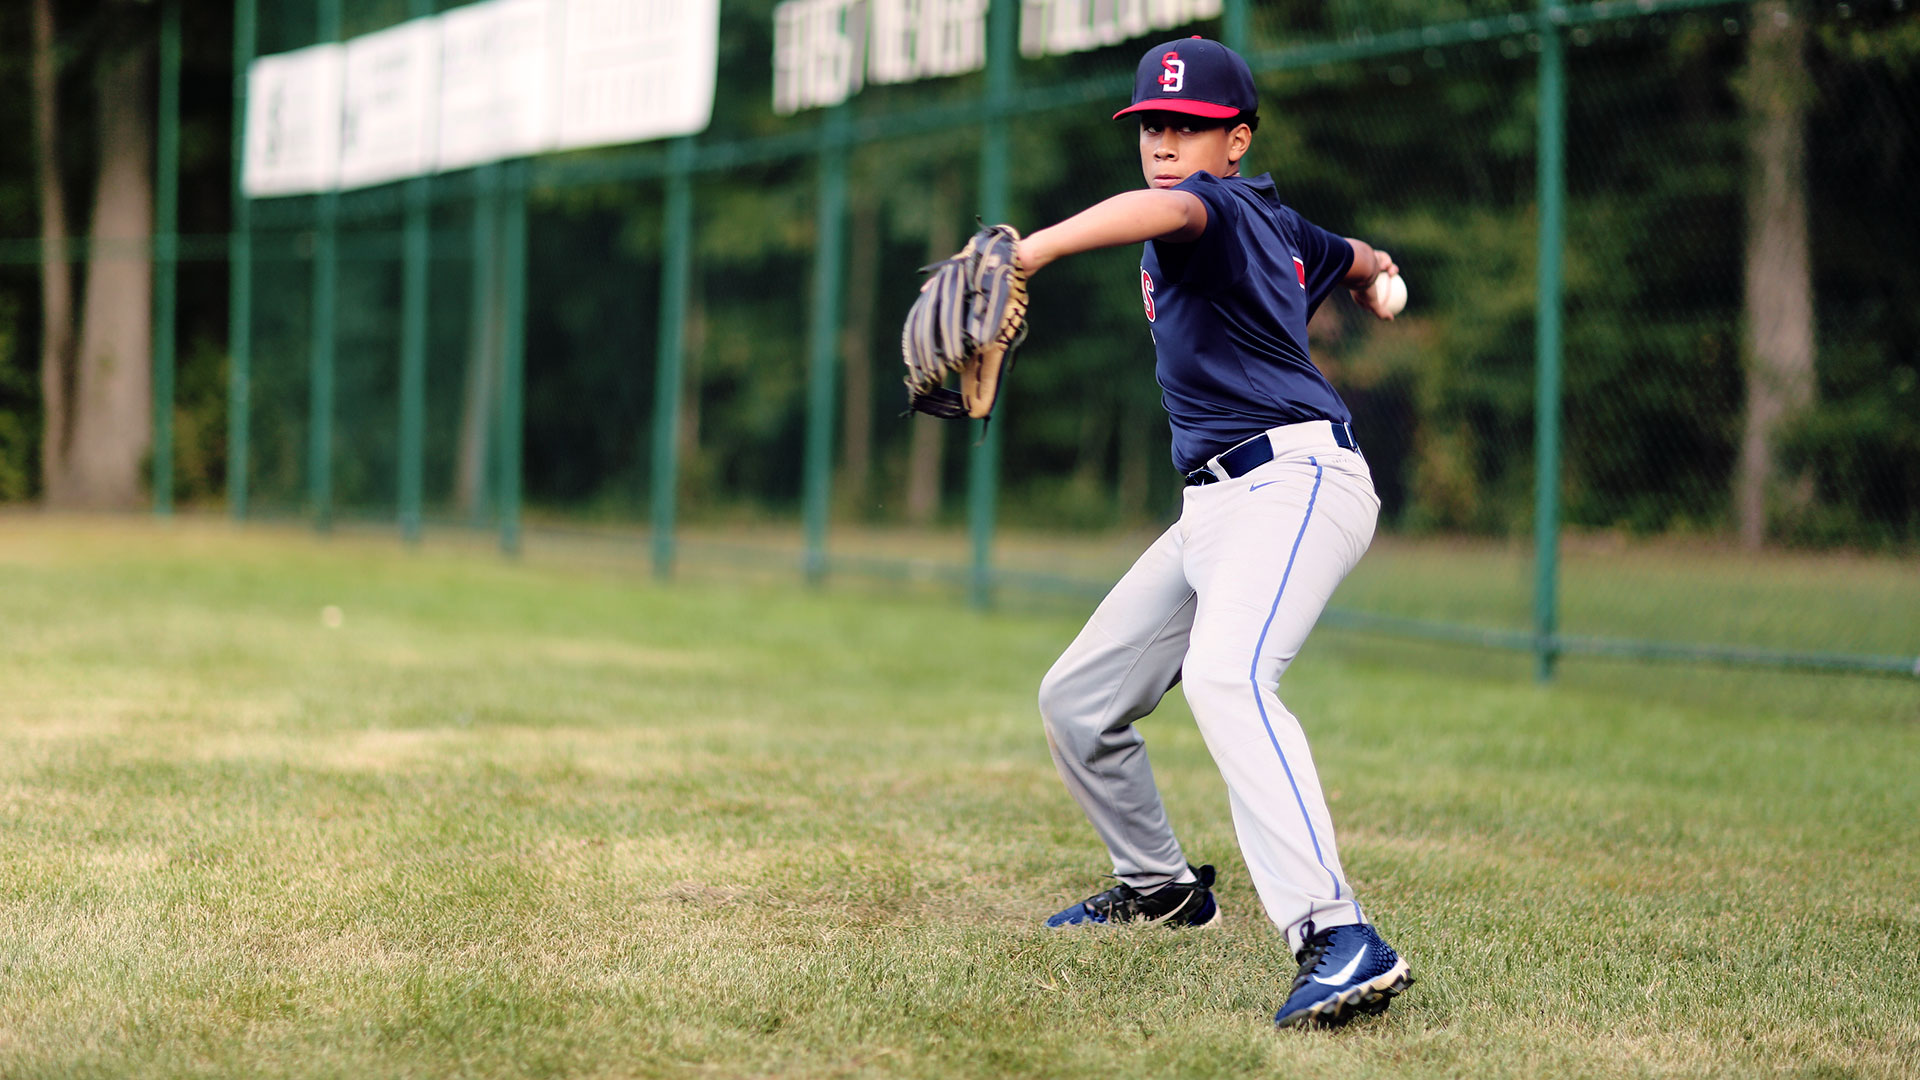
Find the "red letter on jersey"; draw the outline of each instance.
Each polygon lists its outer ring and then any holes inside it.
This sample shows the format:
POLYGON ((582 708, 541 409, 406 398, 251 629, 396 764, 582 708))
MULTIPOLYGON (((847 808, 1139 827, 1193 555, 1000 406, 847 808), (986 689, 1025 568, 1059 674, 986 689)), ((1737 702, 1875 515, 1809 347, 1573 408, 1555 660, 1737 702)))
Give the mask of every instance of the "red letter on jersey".
POLYGON ((1142 269, 1141 276, 1141 289, 1146 318, 1151 324, 1155 318, 1155 309, 1153 297, 1154 285, 1150 274, 1142 269))

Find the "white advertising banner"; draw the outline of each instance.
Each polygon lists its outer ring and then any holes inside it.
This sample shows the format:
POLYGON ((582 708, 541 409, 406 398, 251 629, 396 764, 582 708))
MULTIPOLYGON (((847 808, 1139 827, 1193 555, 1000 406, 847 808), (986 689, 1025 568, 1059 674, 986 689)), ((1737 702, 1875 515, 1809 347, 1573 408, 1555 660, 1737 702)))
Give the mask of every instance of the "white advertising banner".
POLYGON ((1222 0, 1022 0, 1020 39, 1020 51, 1028 58, 1077 52, 1119 43, 1154 31, 1177 28, 1196 21, 1218 17, 1222 11, 1222 0))
POLYGON ((783 116, 804 109, 838 104, 863 88, 868 20, 865 0, 786 0, 774 10, 774 109, 783 116))
POLYGON ((840 103, 870 84, 889 84, 962 74, 984 68, 986 60, 986 22, 989 0, 784 0, 774 9, 774 109, 782 115, 840 103))
POLYGON ((435 168, 445 171, 538 152, 554 145, 555 23, 563 8, 557 0, 486 0, 441 14, 441 49, 438 147, 435 168))
POLYGON ((717 65, 719 0, 568 0, 559 59, 560 85, 558 148, 564 149, 636 141, 695 133, 706 128, 711 118, 717 65))
POLYGON ((339 186, 344 189, 365 186, 423 174, 432 167, 438 114, 440 43, 438 19, 420 19, 350 40, 344 50, 344 91, 340 133, 339 186))
POLYGON ((337 45, 324 45, 254 60, 249 71, 241 190, 251 197, 307 193, 332 188, 337 182, 341 120, 342 48, 337 45))
POLYGON ((248 197, 287 195, 364 186, 553 150, 623 143, 697 133, 710 124, 717 73, 719 0, 484 0, 339 43, 257 58, 249 68, 242 187, 248 197))
POLYGON ((985 20, 988 0, 868 0, 871 24, 868 64, 870 81, 877 84, 905 82, 923 78, 948 76, 980 69, 985 65, 985 20))

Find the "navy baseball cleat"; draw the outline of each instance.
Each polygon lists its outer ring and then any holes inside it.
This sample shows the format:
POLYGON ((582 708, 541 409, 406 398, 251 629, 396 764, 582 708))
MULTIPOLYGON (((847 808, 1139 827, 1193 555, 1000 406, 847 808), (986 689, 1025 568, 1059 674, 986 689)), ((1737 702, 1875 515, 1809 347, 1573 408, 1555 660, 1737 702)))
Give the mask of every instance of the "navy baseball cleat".
POLYGON ((1124 883, 1073 905, 1046 919, 1047 927, 1059 927, 1089 923, 1117 923, 1136 922, 1159 923, 1171 926, 1204 926, 1217 919, 1219 910, 1210 889, 1215 879, 1215 867, 1208 865, 1193 869, 1197 881, 1182 883, 1170 883, 1149 894, 1144 894, 1124 883))
POLYGON ((1336 1027, 1359 1015, 1375 1015, 1385 1012, 1392 997, 1406 990, 1413 980, 1408 966, 1369 924, 1344 925, 1317 932, 1310 921, 1306 924, 1306 940, 1295 958, 1301 963, 1289 997, 1275 1016, 1276 1027, 1336 1027))

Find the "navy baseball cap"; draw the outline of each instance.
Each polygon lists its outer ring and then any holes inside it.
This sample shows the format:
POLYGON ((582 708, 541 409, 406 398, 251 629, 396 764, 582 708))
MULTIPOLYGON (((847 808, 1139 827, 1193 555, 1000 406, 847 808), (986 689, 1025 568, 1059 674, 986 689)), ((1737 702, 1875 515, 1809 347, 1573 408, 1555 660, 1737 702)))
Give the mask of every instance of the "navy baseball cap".
POLYGON ((1164 111, 1222 120, 1257 110, 1257 95, 1250 67, 1240 56, 1224 44, 1197 36, 1169 41, 1147 50, 1137 68, 1132 105, 1114 114, 1115 119, 1135 112, 1164 111))

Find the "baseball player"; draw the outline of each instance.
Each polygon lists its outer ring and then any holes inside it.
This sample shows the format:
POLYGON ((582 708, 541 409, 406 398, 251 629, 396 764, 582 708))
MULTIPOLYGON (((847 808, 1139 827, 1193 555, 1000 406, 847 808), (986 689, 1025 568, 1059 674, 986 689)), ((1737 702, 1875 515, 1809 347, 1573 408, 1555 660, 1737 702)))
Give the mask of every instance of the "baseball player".
POLYGON ((1395 311, 1389 291, 1372 286, 1399 269, 1386 253, 1318 227, 1281 202, 1270 176, 1245 177, 1239 169, 1258 125, 1256 88, 1246 62, 1223 44, 1197 37, 1156 44, 1138 65, 1132 103, 1114 115, 1137 120, 1145 189, 1118 195, 1019 241, 1019 263, 1029 275, 1066 255, 1141 242, 1140 289, 1171 429, 1174 465, 1187 477, 1181 516, 1120 580, 1045 678, 1038 699, 1059 773, 1111 853, 1117 885, 1050 916, 1048 926, 1135 920, 1198 927, 1217 918, 1212 866, 1190 866, 1164 811, 1136 723, 1181 682, 1200 730, 1225 779, 1238 838, 1260 900, 1301 964, 1291 992, 1274 1017, 1279 1026, 1331 1025, 1384 1009, 1412 981, 1408 966, 1369 924, 1342 870, 1328 807, 1300 724, 1277 696, 1278 684, 1334 590, 1371 543, 1379 504, 1345 404, 1309 357, 1307 323, 1317 306, 1338 287, 1382 319, 1395 311))

